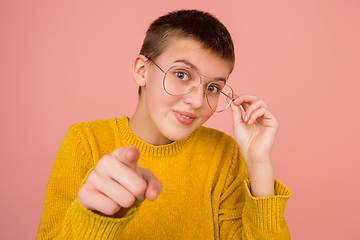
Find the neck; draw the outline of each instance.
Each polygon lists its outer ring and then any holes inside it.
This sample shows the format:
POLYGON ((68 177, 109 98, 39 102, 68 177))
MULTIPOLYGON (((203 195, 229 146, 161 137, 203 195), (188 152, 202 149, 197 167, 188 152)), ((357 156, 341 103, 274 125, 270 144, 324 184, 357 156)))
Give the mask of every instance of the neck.
POLYGON ((148 114, 145 104, 141 104, 141 98, 140 101, 134 114, 129 121, 129 126, 133 133, 139 137, 139 138, 148 143, 155 146, 165 145, 174 142, 161 134, 156 126, 148 114))

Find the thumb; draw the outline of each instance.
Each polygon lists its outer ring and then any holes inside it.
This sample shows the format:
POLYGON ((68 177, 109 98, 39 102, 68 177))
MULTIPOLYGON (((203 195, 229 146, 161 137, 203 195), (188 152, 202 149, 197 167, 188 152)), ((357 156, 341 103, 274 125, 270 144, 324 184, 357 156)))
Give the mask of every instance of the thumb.
POLYGON ((239 124, 243 122, 242 117, 245 112, 242 106, 243 105, 236 105, 233 101, 230 106, 232 113, 234 128, 239 125, 239 124))
POLYGON ((162 190, 162 185, 161 181, 156 178, 155 176, 150 170, 146 169, 142 169, 142 174, 143 178, 147 183, 147 188, 145 194, 145 196, 148 200, 153 201, 154 201, 161 192, 162 190))

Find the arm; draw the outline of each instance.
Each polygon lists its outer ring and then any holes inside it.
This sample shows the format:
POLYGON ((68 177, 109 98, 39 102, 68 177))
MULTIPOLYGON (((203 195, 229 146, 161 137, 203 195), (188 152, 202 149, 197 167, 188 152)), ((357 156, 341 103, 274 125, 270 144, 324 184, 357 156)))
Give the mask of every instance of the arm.
POLYGON ((243 239, 290 239, 290 235, 283 215, 286 201, 291 195, 290 191, 283 185, 274 179, 274 175, 270 155, 275 139, 276 134, 279 127, 279 122, 271 112, 263 100, 251 95, 242 95, 237 97, 231 105, 233 115, 234 131, 234 137, 237 144, 243 157, 237 157, 238 161, 233 159, 232 166, 226 182, 232 184, 224 185, 224 194, 221 196, 229 196, 221 201, 220 208, 224 213, 222 217, 227 220, 222 223, 220 234, 220 239, 224 238, 243 239))
POLYGON ((125 214, 122 211, 122 217, 118 218, 110 217, 103 213, 94 213, 99 209, 89 207, 86 203, 81 203, 78 197, 78 193, 81 186, 84 186, 91 174, 97 166, 97 162, 93 158, 94 149, 90 147, 84 136, 80 134, 76 125, 73 125, 69 130, 60 146, 53 165, 47 188, 43 212, 38 232, 37 239, 115 239, 119 237, 126 224, 136 215, 139 205, 135 205, 128 209, 125 214), (88 207, 84 207, 83 204, 88 207))
POLYGON ((237 97, 231 105, 231 109, 233 114, 234 133, 234 137, 239 147, 241 154, 244 158, 251 185, 251 192, 254 197, 259 197, 274 196, 274 174, 271 159, 271 152, 279 126, 279 122, 274 115, 273 115, 264 101, 252 95, 242 95, 237 97))
POLYGON ((250 191, 250 184, 247 173, 244 160, 236 149, 234 156, 228 170, 226 168, 227 176, 223 186, 223 190, 221 194, 218 217, 219 227, 219 236, 215 239, 242 239, 253 240, 290 239, 290 234, 284 218, 284 213, 286 202, 291 196, 291 191, 281 183, 276 180, 272 183, 275 190, 275 195, 266 197, 257 198, 253 196, 250 191))
POLYGON ((77 196, 80 187, 87 177, 90 171, 96 166, 91 156, 91 147, 83 142, 79 133, 76 125, 72 125, 63 140, 59 148, 53 164, 47 187, 43 211, 37 236, 37 239, 83 239, 88 228, 92 227, 91 224, 98 226, 104 226, 108 224, 109 230, 105 226, 104 230, 109 234, 117 234, 116 232, 121 230, 121 224, 125 224, 126 220, 122 222, 116 221, 102 217, 82 207, 77 196), (110 228, 114 228, 114 230, 109 231, 110 228), (81 234, 77 236, 74 234, 81 234))

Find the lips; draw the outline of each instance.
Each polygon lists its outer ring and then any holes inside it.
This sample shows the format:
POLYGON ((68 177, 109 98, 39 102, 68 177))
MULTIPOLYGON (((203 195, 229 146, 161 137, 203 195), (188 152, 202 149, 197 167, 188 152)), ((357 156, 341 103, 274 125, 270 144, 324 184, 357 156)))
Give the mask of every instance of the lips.
POLYGON ((193 114, 187 112, 179 111, 173 111, 174 114, 176 118, 179 122, 183 124, 188 125, 194 122, 196 118, 197 117, 193 114))

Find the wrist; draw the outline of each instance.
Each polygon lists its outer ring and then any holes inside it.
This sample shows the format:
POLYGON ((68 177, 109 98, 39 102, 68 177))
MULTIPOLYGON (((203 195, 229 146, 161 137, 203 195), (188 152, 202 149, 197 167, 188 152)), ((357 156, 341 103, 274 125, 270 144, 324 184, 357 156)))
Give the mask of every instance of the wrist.
POLYGON ((275 195, 274 184, 274 173, 272 165, 268 163, 269 164, 252 164, 251 166, 247 166, 247 169, 249 177, 251 189, 251 192, 254 197, 262 197, 271 196, 275 195))

